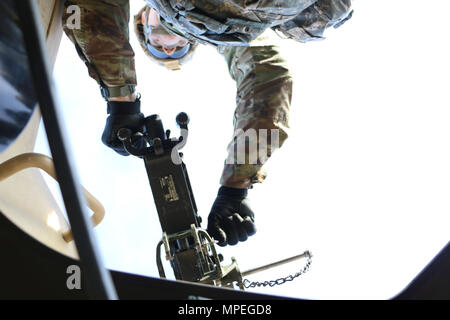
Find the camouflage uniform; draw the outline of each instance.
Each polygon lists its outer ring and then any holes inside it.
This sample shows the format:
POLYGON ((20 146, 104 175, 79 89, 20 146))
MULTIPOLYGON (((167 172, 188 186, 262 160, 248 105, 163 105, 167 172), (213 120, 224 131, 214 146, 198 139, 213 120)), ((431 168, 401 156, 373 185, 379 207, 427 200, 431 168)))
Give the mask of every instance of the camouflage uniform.
POLYGON ((255 39, 268 28, 278 30, 291 39, 302 42, 321 39, 326 28, 333 26, 337 27, 351 17, 351 0, 146 0, 148 4, 160 14, 162 23, 184 37, 204 43, 219 45, 246 46, 250 41, 255 39))
POLYGON ((285 60, 280 56, 277 46, 264 44, 264 40, 259 38, 249 47, 237 46, 229 46, 219 47, 219 52, 222 52, 227 62, 231 77, 236 81, 237 88, 236 101, 236 108, 234 116, 234 126, 235 132, 234 137, 228 147, 230 161, 225 164, 221 180, 222 185, 242 188, 246 188, 257 182, 262 182, 266 176, 262 167, 274 150, 271 150, 271 129, 277 129, 279 139, 278 143, 280 147, 287 138, 287 130, 289 126, 289 111, 292 93, 292 79, 285 60), (254 129, 257 139, 256 149, 252 149, 252 144, 248 142, 249 136, 244 134, 254 129), (245 147, 245 163, 239 162, 238 156, 239 143, 245 147), (264 146, 261 142, 259 133, 267 130, 268 140, 264 146), (263 150, 267 150, 267 155, 264 154, 263 150))
POLYGON ((65 2, 65 8, 63 16, 63 27, 64 31, 69 38, 75 45, 78 54, 88 67, 89 75, 93 78, 101 85, 107 87, 121 87, 125 85, 137 85, 134 58, 134 52, 129 42, 129 24, 130 12, 128 0, 105 0, 101 1, 83 0, 70 0, 65 2), (67 20, 71 15, 67 9, 72 5, 78 5, 81 9, 81 29, 71 28, 67 20))
MULTIPOLYGON (((292 79, 288 69, 276 46, 262 43, 258 38, 266 28, 272 28, 297 41, 304 42, 322 38, 326 27, 338 25, 350 17, 350 0, 205 0, 147 0, 148 4, 160 14, 162 23, 171 30, 188 39, 215 46, 225 58, 231 76, 236 82, 237 89, 234 127, 236 133, 228 148, 230 155, 225 164, 222 176, 220 181, 222 185, 238 188, 248 188, 254 183, 264 181, 265 175, 262 167, 276 148, 281 146, 286 139, 289 125, 289 110, 292 93, 292 79), (250 129, 268 131, 268 142, 257 139, 258 147, 255 151, 248 142, 248 137, 245 133, 250 129), (238 162, 236 151, 240 142, 244 142, 245 150, 245 159, 243 163, 238 162), (258 151, 260 146, 267 146, 267 151, 261 155, 258 151), (273 139, 278 140, 274 148, 270 148, 273 139), (249 161, 256 156, 257 162, 249 161)), ((136 75, 134 67, 134 53, 128 38, 129 5, 128 0, 104 0, 100 1, 80 0, 69 0, 64 6, 77 5, 81 8, 81 30, 69 29, 65 22, 70 15, 66 13, 63 18, 64 31, 76 46, 78 53, 88 67, 90 76, 103 86, 110 87, 119 87, 136 84, 136 75)))

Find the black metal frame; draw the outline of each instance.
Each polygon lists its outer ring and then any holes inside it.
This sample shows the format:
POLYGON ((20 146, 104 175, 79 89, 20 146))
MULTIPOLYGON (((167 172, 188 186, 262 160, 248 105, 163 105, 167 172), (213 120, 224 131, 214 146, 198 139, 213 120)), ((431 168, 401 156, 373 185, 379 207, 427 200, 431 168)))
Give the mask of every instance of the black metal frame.
POLYGON ((42 24, 39 15, 39 10, 34 0, 21 0, 15 2, 23 34, 35 91, 40 108, 50 148, 54 161, 55 169, 60 185, 62 195, 78 252, 88 288, 88 296, 93 299, 117 299, 117 295, 109 272, 104 267, 93 230, 92 223, 86 211, 85 199, 82 195, 79 182, 75 172, 72 160, 65 136, 59 111, 60 107, 55 94, 55 90, 51 76, 42 28, 42 24))
POLYGON ((416 277, 408 286, 392 299, 397 300, 425 299, 450 300, 450 241, 416 277))

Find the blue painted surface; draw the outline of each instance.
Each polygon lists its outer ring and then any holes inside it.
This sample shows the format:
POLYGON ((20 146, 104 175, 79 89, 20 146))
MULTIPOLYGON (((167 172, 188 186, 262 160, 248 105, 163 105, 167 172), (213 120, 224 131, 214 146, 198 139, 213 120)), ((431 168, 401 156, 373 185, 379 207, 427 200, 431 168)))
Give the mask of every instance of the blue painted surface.
POLYGON ((18 21, 15 9, 14 2, 10 0, 5 0, 0 2, 0 153, 4 151, 18 136, 22 131, 28 122, 36 105, 36 100, 30 76, 27 56, 24 47, 22 39, 22 33, 18 25, 18 21))

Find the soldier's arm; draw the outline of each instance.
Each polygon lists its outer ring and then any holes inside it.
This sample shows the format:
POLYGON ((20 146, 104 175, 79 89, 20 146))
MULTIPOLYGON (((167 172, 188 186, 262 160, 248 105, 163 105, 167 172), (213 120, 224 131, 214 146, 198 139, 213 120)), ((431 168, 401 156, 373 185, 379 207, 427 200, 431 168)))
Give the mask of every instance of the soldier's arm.
POLYGON ((224 47, 219 49, 226 59, 231 77, 236 81, 237 91, 236 99, 237 103, 234 120, 235 135, 228 147, 229 154, 223 170, 221 185, 236 188, 248 188, 254 183, 262 182, 266 176, 262 166, 277 148, 282 146, 288 135, 287 131, 289 126, 289 112, 292 94, 292 78, 285 61, 280 55, 278 47, 264 43, 259 45, 257 41, 249 47, 224 47), (244 144, 245 161, 239 158, 239 150, 245 140, 250 140, 249 144, 244 144), (256 147, 254 141, 255 133, 257 138, 256 147))
POLYGON ((110 92, 114 96, 118 96, 117 100, 121 100, 121 95, 125 101, 128 95, 132 95, 130 91, 136 86, 136 77, 134 57, 134 52, 129 42, 129 27, 130 9, 128 0, 104 0, 100 1, 84 0, 70 0, 65 2, 65 8, 62 22, 64 31, 69 38, 74 44, 78 54, 85 63, 88 69, 90 76, 97 81, 100 86, 108 88, 115 88, 110 92), (67 23, 74 11, 66 9, 71 6, 78 6, 81 16, 79 29, 72 23, 67 23))
POLYGON ((324 39, 324 31, 330 27, 336 28, 352 17, 353 12, 351 8, 351 0, 317 0, 314 4, 304 10, 293 19, 281 25, 273 28, 280 31, 287 37, 301 42, 305 42, 324 39))

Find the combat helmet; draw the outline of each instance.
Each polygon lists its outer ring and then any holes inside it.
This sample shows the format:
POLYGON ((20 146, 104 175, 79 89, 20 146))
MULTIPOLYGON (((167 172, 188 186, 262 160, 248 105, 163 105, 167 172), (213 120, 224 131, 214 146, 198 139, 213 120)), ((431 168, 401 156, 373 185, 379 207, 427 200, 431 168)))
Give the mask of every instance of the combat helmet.
MULTIPOLYGON (((142 13, 145 12, 147 18, 149 15, 150 7, 144 6, 134 18, 134 30, 141 47, 150 59, 158 64, 167 68, 168 69, 173 71, 181 69, 181 66, 188 62, 192 57, 194 52, 198 45, 198 42, 191 41, 184 47, 176 51, 173 55, 169 56, 156 48, 149 43, 142 20, 142 13)), ((168 34, 172 34, 161 24, 157 27, 160 32, 168 34)))

